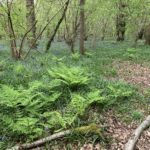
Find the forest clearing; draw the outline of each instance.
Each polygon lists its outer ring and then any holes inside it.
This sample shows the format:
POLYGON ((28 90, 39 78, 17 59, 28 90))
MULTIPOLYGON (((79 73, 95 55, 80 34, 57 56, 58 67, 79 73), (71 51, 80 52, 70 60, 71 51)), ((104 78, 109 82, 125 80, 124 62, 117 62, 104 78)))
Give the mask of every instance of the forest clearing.
POLYGON ((0 150, 23 150, 27 149, 36 150, 150 150, 150 46, 150 1, 147 0, 76 0, 2 0, 0 2, 0 90, 0 150))

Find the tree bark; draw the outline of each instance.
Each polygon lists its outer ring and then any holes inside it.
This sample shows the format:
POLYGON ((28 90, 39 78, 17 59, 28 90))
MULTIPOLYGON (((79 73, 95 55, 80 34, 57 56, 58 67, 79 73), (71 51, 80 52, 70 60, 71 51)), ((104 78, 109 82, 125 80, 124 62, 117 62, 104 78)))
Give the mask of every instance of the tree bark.
POLYGON ((80 26, 80 24, 78 20, 79 16, 77 15, 79 14, 78 11, 78 9, 74 15, 73 13, 74 19, 72 19, 72 21, 70 25, 67 24, 67 18, 65 17, 66 32, 64 32, 64 39, 66 43, 69 47, 72 53, 75 53, 75 50, 74 49, 77 35, 79 26, 80 26))
POLYGON ((53 41, 56 34, 61 24, 65 17, 65 15, 67 11, 70 0, 67 0, 66 4, 65 2, 65 7, 61 17, 57 24, 53 34, 52 35, 47 43, 46 47, 46 51, 44 52, 48 52, 49 48, 50 49, 52 41, 53 41))
POLYGON ((8 24, 9 35, 10 39, 11 51, 12 58, 16 59, 20 59, 21 56, 19 55, 21 55, 17 49, 17 46, 15 33, 14 29, 11 15, 11 11, 12 3, 9 3, 7 0, 7 10, 8 8, 7 12, 8 24))
POLYGON ((84 44, 85 34, 85 14, 84 10, 85 0, 80 0, 80 52, 83 56, 85 52, 84 44))
POLYGON ((116 20, 116 29, 117 41, 124 41, 125 37, 126 26, 125 11, 124 13, 126 6, 127 5, 123 2, 121 1, 123 0, 119 0, 118 5, 118 12, 116 20))
POLYGON ((27 28, 28 30, 32 28, 31 33, 30 31, 30 35, 28 41, 30 47, 34 49, 37 48, 36 39, 36 26, 35 21, 36 23, 35 9, 34 4, 34 0, 26 0, 26 7, 27 11, 26 15, 27 23, 27 28))

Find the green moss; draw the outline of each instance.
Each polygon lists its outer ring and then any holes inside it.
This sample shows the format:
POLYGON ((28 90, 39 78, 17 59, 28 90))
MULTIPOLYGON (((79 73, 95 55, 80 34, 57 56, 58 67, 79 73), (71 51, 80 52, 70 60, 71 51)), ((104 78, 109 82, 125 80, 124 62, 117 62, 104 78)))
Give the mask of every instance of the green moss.
POLYGON ((101 130, 99 126, 93 123, 94 124, 91 124, 87 126, 80 127, 75 129, 73 132, 79 134, 91 134, 91 133, 95 134, 99 134, 100 135, 101 134, 101 130))

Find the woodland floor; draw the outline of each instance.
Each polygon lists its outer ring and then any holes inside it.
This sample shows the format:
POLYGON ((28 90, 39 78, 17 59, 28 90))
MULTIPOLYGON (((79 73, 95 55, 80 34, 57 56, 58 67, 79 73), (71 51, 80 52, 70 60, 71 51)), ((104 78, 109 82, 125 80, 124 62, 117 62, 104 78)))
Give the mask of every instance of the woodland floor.
MULTIPOLYGON (((111 141, 108 145, 106 145, 103 143, 92 144, 92 143, 87 141, 84 145, 78 141, 79 142, 72 144, 71 142, 71 149, 78 150, 123 150, 124 146, 128 140, 134 130, 138 127, 139 123, 140 122, 133 121, 129 124, 124 123, 119 117, 116 116, 118 115, 114 110, 110 110, 105 114, 103 119, 105 120, 103 125, 108 127, 107 128, 104 136, 107 137, 112 140, 111 141), (104 145, 106 146, 102 146, 102 145, 104 145)), ((143 91, 150 88, 150 68, 145 65, 138 64, 128 61, 121 62, 115 61, 113 64, 117 71, 118 76, 115 78, 111 78, 114 80, 123 80, 138 87, 139 91, 143 91)), ((136 150, 150 150, 150 130, 148 130, 143 133, 136 146, 136 150)), ((52 146, 51 149, 56 150, 66 150, 66 143, 62 142, 61 145, 57 144, 52 146)), ((143 113, 148 114, 144 107, 143 109, 139 108, 143 113)), ((99 113, 95 112, 96 116, 97 115, 99 113)), ((101 116, 97 116, 97 118, 100 117, 101 116)), ((92 112, 90 113, 93 113, 93 109, 92 112)), ((93 116, 92 114, 91 119, 93 116)))
MULTIPOLYGON (((150 68, 145 64, 137 64, 129 61, 126 61, 122 62, 114 62, 114 65, 117 70, 118 76, 118 78, 127 82, 135 85, 138 87, 139 91, 143 91, 150 88, 150 68)), ((121 150, 123 149, 125 144, 131 135, 131 133, 137 128, 138 124, 135 122, 133 122, 129 125, 127 125, 121 122, 113 115, 110 115, 114 113, 113 112, 109 112, 107 116, 107 124, 111 125, 110 126, 108 132, 108 134, 110 134, 114 140, 114 143, 111 145, 110 150, 121 150)), ((149 150, 150 148, 150 130, 146 130, 148 131, 145 131, 139 140, 136 149, 139 150, 149 150)), ((144 109, 141 111, 145 111, 144 109)))
POLYGON ((118 75, 119 78, 122 79, 127 82, 135 85, 139 87, 140 90, 143 90, 147 88, 150 88, 150 68, 145 65, 147 64, 137 64, 129 61, 125 61, 123 62, 114 62, 114 65, 117 71, 118 75))
MULTIPOLYGON (((99 143, 93 144, 92 142, 88 142, 88 139, 84 145, 82 142, 78 141, 69 143, 66 141, 61 140, 54 143, 53 144, 50 149, 55 150, 64 150, 68 149, 77 150, 123 150, 124 146, 128 140, 134 130, 138 127, 139 123, 140 122, 133 121, 129 124, 125 123, 118 117, 117 116, 118 114, 113 110, 109 110, 108 112, 104 114, 103 119, 105 120, 103 124, 105 126, 107 126, 106 132, 104 134, 105 138, 111 139, 111 142, 107 142, 110 144, 99 143), (68 145, 68 148, 66 148, 66 145, 68 145)), ((110 79, 113 80, 123 80, 129 83, 129 84, 133 84, 138 87, 139 91, 142 92, 145 90, 150 88, 150 68, 146 66, 146 64, 143 65, 134 63, 130 61, 124 61, 120 62, 118 61, 114 61, 112 66, 116 69, 117 73, 117 77, 113 78, 110 79)), ((150 130, 145 130, 138 142, 136 146, 136 150, 150 150, 150 130)), ((138 107, 145 115, 146 116, 150 110, 149 109, 144 107, 145 108, 138 107)), ((100 115, 99 117, 97 112, 95 112, 97 118, 101 118, 101 117, 100 115)), ((92 110, 92 114, 95 110, 92 110)), ((38 148, 41 150, 43 148, 38 148)), ((91 117, 92 120, 93 114, 91 117)))
MULTIPOLYGON (((104 139, 100 140, 100 142, 97 142, 97 137, 92 138, 88 137, 65 137, 47 144, 45 147, 37 148, 34 150, 42 150, 46 149, 51 150, 123 150, 124 145, 128 140, 132 133, 150 112, 150 64, 149 66, 150 58, 150 48, 139 45, 136 53, 134 53, 137 57, 131 59, 127 55, 123 56, 127 49, 132 46, 127 43, 118 44, 108 41, 110 42, 100 43, 98 44, 96 50, 95 49, 96 54, 93 59, 94 63, 93 71, 102 76, 108 80, 122 80, 130 84, 135 86, 140 93, 146 95, 147 99, 146 104, 142 102, 134 105, 130 103, 119 107, 122 108, 117 108, 113 107, 105 112, 105 110, 101 113, 98 112, 96 108, 92 108, 89 113, 89 117, 88 120, 93 120, 98 124, 106 127, 103 135, 104 139), (137 120, 131 119, 131 115, 130 110, 134 110, 138 112, 142 112, 143 116, 137 120)), ((150 150, 150 130, 146 130, 142 135, 137 144, 136 150, 150 150)), ((54 45, 51 51, 57 56, 59 56, 59 52, 61 53, 61 56, 68 55, 68 50, 66 54, 63 49, 61 49, 64 45, 58 47, 54 45), (58 53, 56 49, 60 49, 58 53)), ((84 63, 89 67, 91 63, 88 58, 84 63)), ((75 66, 79 64, 82 62, 75 62, 75 66)), ((68 58, 66 63, 71 63, 68 58)), ((86 43, 88 48, 90 44, 86 43)))
MULTIPOLYGON (((112 142, 108 148, 102 148, 100 145, 100 144, 95 145, 95 147, 91 144, 86 144, 80 149, 83 150, 123 150, 124 146, 128 140, 134 130, 138 127, 138 123, 137 122, 133 122, 129 125, 126 124, 116 117, 116 114, 113 113, 115 112, 111 110, 105 115, 104 120, 106 121, 105 124, 108 125, 108 130, 107 128, 106 136, 110 137, 113 139, 112 142)), ((111 78, 115 80, 123 80, 138 87, 139 91, 143 91, 150 88, 150 68, 145 64, 138 64, 128 61, 118 62, 120 61, 115 61, 113 64, 113 65, 117 71, 117 78, 111 78)), ((145 130, 138 142, 136 148, 136 150, 150 150, 150 130, 147 130, 146 132, 145 130)), ((145 112, 145 109, 141 110, 141 111, 145 112)))
MULTIPOLYGON (((103 120, 106 120, 105 124, 108 125, 108 130, 107 128, 106 136, 110 137, 113 139, 111 144, 109 148, 103 148, 98 144, 94 146, 91 144, 86 144, 80 149, 83 150, 123 150, 124 146, 128 140, 134 130, 138 127, 138 123, 137 122, 133 122, 129 125, 126 124, 116 117, 116 114, 114 114, 114 111, 110 110, 112 111, 107 112, 107 113, 104 118, 106 118, 103 120)), ((115 61, 113 64, 113 65, 117 71, 117 78, 111 78, 115 80, 123 80, 138 87, 139 91, 143 91, 150 88, 150 68, 145 65, 147 64, 138 64, 128 61, 118 62, 120 61, 115 61)), ((150 150, 150 130, 146 130, 148 131, 145 131, 139 140, 136 147, 136 150, 150 150)), ((141 110, 144 112, 145 110, 146 109, 141 110)))

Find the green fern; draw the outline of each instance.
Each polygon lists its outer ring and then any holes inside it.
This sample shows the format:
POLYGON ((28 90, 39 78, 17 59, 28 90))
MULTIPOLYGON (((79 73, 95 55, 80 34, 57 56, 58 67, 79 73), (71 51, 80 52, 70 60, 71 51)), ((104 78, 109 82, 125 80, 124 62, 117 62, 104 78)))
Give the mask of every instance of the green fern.
POLYGON ((17 134, 18 135, 28 135, 31 139, 31 137, 34 138, 42 135, 43 130, 40 128, 39 129, 37 125, 39 121, 37 118, 26 117, 22 117, 24 118, 18 118, 17 120, 13 125, 13 132, 17 134))
POLYGON ((105 106, 109 106, 115 104, 119 104, 119 102, 121 102, 125 100, 130 98, 133 94, 134 93, 134 89, 130 87, 130 86, 126 84, 121 82, 115 82, 117 83, 112 82, 114 83, 109 83, 104 91, 104 95, 105 99, 104 98, 102 102, 105 106))
POLYGON ((49 128, 50 129, 55 127, 56 128, 60 129, 61 128, 65 128, 66 127, 66 123, 64 119, 61 114, 62 113, 60 113, 57 111, 52 111, 50 112, 45 112, 42 116, 45 118, 46 122, 44 125, 44 126, 49 128))
POLYGON ((85 70, 84 70, 79 67, 68 67, 63 64, 60 65, 60 66, 52 68, 51 70, 48 70, 49 75, 53 78, 56 79, 58 79, 70 87, 75 87, 80 86, 87 85, 89 80, 88 76, 86 74, 85 70))
POLYGON ((74 60, 78 61, 80 58, 80 54, 79 53, 75 53, 71 55, 71 58, 74 60))
POLYGON ((35 81, 29 82, 28 87, 19 86, 15 88, 8 85, 1 84, 0 87, 0 120, 1 124, 0 129, 0 134, 10 138, 10 139, 20 139, 17 137, 23 137, 22 141, 27 139, 31 140, 34 138, 40 137, 45 131, 47 129, 51 131, 57 130, 61 130, 62 128, 66 128, 74 123, 78 117, 82 116, 85 112, 93 103, 97 103, 100 105, 109 106, 132 96, 133 92, 132 88, 129 88, 129 86, 123 83, 118 82, 110 83, 105 84, 102 89, 97 89, 90 86, 90 79, 87 74, 85 70, 78 67, 68 67, 63 64, 59 64, 58 66, 48 70, 49 76, 52 77, 45 81, 35 81), (81 90, 71 90, 78 87, 81 90))
POLYGON ((100 91, 95 89, 95 90, 92 91, 83 96, 79 95, 81 94, 76 93, 72 94, 71 102, 68 105, 66 109, 65 116, 64 116, 66 121, 68 124, 72 124, 77 117, 84 114, 85 111, 92 103, 101 101, 104 98, 100 95, 101 93, 100 91))
POLYGON ((37 81, 34 82, 30 83, 29 88, 27 89, 19 88, 21 89, 15 89, 9 86, 3 85, 0 86, 1 93, 0 94, 0 107, 2 108, 0 111, 0 119, 2 127, 0 127, 1 129, 2 135, 3 133, 3 127, 6 126, 9 134, 9 136, 14 135, 24 135, 26 138, 27 134, 30 137, 37 137, 41 135, 44 128, 40 127, 40 129, 38 125, 41 121, 41 117, 40 119, 42 113, 51 109, 51 105, 60 97, 61 93, 62 92, 53 91, 53 89, 56 85, 52 86, 52 82, 49 86, 44 84, 37 81), (49 91, 46 90, 49 89, 49 91))

